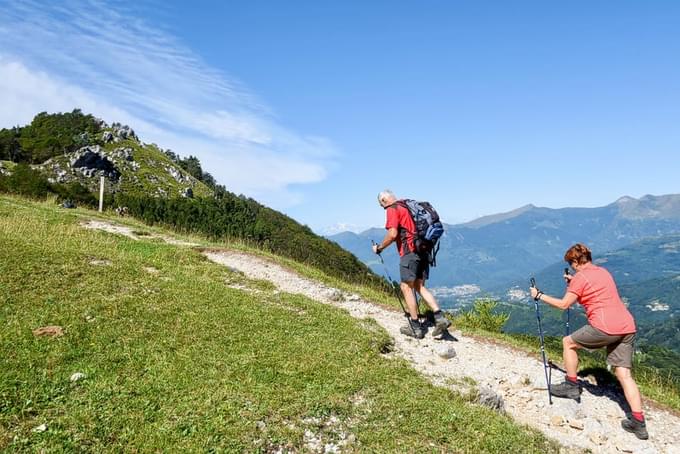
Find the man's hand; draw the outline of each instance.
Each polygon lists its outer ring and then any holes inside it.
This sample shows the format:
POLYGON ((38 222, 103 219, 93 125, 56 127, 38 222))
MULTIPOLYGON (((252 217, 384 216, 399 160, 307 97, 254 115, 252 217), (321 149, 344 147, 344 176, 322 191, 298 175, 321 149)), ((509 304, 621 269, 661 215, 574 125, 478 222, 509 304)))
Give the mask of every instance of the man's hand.
POLYGON ((375 243, 372 246, 373 251, 374 253, 379 255, 382 252, 378 250, 379 245, 375 243))

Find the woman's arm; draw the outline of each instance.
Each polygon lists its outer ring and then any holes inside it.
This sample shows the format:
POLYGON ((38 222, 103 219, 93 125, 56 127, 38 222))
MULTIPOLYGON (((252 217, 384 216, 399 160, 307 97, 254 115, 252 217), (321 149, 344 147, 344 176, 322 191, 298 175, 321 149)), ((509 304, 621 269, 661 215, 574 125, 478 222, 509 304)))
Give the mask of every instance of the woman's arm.
POLYGON ((566 309, 576 302, 578 298, 577 295, 568 291, 565 294, 561 299, 545 294, 533 286, 530 290, 532 298, 536 298, 536 297, 540 292, 539 299, 547 304, 563 310, 566 309))

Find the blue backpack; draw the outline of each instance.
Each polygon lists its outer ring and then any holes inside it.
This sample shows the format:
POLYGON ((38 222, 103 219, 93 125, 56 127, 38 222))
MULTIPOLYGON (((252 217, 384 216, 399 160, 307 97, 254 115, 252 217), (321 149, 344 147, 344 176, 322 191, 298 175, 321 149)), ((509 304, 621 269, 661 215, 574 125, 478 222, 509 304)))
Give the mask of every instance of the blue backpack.
POLYGON ((414 222, 416 230, 416 248, 418 252, 427 253, 430 265, 436 266, 436 255, 439 249, 438 239, 444 234, 444 228, 436 211, 428 201, 419 202, 411 199, 405 199, 395 202, 408 209, 414 222))

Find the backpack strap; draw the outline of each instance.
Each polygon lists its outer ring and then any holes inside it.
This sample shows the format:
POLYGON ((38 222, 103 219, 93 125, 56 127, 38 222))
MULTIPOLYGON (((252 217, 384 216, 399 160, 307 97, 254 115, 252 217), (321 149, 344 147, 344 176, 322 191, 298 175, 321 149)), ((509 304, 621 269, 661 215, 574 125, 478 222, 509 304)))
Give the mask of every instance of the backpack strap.
MULTIPOLYGON (((417 245, 418 237, 417 230, 410 232, 405 228, 400 226, 398 230, 398 234, 400 235, 402 243, 406 246, 404 247, 411 252, 415 252, 418 250, 417 245), (408 233, 411 233, 413 240, 413 248, 409 247, 408 238, 408 233)), ((407 204, 401 199, 396 201, 391 205, 386 208, 395 208, 395 210, 397 206, 400 206, 406 210, 414 223, 414 229, 415 227, 415 222, 412 216, 407 204)))

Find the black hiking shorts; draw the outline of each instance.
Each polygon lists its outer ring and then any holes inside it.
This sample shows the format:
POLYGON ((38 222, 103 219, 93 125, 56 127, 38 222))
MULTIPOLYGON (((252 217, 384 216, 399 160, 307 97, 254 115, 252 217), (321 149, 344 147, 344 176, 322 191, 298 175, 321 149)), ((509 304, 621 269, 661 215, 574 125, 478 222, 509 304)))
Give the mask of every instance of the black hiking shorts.
POLYGON ((421 255, 414 252, 406 254, 400 258, 400 276, 401 282, 412 282, 418 279, 428 280, 429 274, 429 263, 427 255, 421 255))
POLYGON ((634 348, 635 333, 619 335, 610 335, 588 324, 571 334, 572 340, 586 349, 595 349, 607 347, 607 364, 616 367, 632 368, 632 360, 634 348))

